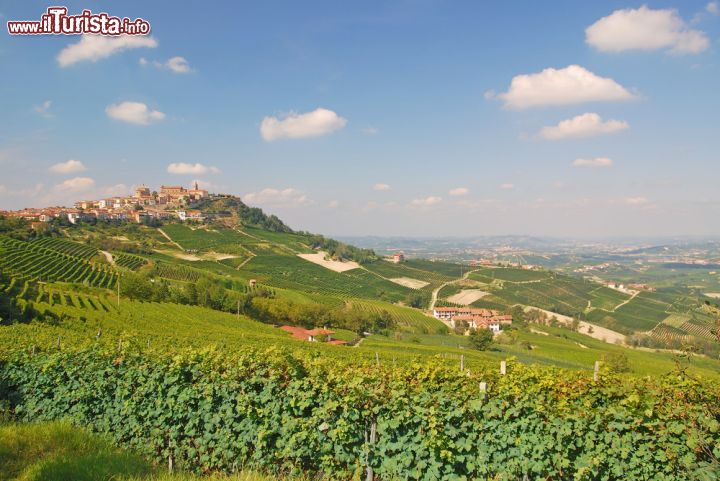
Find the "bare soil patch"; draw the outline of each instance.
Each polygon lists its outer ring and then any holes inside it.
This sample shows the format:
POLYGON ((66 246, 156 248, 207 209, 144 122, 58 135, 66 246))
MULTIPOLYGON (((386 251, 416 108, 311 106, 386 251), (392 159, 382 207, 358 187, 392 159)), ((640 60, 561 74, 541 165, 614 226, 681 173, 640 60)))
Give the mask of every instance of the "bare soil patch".
POLYGON ((320 251, 312 254, 296 254, 301 258, 336 272, 343 272, 354 269, 359 268, 359 264, 353 261, 347 261, 345 262, 328 259, 325 252, 320 251))
POLYGON ((413 289, 420 289, 428 285, 430 283, 416 279, 405 277, 401 277, 399 278, 395 278, 387 279, 397 284, 413 289))
POLYGON ((460 292, 449 297, 447 300, 455 304, 464 305, 469 305, 491 293, 477 289, 465 289, 460 292))

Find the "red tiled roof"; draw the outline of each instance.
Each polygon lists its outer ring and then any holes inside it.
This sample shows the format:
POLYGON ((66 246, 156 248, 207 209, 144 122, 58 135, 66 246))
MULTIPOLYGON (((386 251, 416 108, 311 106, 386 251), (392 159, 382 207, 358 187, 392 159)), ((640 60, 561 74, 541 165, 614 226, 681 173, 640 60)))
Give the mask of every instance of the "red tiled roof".
POLYGON ((329 330, 321 328, 317 328, 310 330, 305 329, 300 327, 292 326, 288 326, 286 325, 279 328, 291 334, 294 338, 302 340, 308 340, 308 337, 312 336, 325 335, 329 335, 334 333, 334 331, 329 330))
POLYGON ((329 343, 327 344, 338 345, 346 345, 348 344, 347 341, 341 340, 332 340, 327 342, 329 343))

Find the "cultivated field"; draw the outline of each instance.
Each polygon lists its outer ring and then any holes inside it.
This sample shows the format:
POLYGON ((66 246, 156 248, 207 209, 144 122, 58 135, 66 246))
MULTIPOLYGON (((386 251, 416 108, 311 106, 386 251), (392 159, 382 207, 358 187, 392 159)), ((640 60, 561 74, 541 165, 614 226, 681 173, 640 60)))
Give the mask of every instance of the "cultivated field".
POLYGON ((422 281, 417 279, 414 279, 406 277, 400 277, 398 278, 389 278, 389 280, 397 284, 413 289, 420 289, 424 287, 429 285, 429 282, 422 281))
POLYGON ((458 293, 451 296, 446 299, 453 304, 464 305, 469 305, 490 294, 488 292, 477 289, 464 289, 458 293))

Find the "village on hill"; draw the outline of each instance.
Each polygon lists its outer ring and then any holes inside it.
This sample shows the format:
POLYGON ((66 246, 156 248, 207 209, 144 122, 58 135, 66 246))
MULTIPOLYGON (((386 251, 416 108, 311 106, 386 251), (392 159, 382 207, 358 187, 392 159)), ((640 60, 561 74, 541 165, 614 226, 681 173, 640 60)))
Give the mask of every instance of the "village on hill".
POLYGON ((125 221, 143 223, 153 220, 178 219, 182 221, 201 221, 209 216, 192 207, 200 201, 234 197, 227 194, 213 194, 204 189, 200 189, 197 182, 189 188, 176 185, 162 185, 157 192, 144 185, 136 188, 131 196, 118 196, 92 200, 83 200, 75 202, 72 208, 64 207, 27 208, 15 211, 0 211, 0 215, 24 219, 41 224, 57 219, 65 219, 72 224, 82 221, 125 221))

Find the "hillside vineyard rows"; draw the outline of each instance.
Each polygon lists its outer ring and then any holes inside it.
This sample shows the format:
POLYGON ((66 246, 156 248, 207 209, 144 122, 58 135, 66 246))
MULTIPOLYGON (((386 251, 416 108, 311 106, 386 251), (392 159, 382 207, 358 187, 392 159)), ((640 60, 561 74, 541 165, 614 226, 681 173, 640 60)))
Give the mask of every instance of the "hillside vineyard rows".
POLYGON ((267 230, 253 225, 166 223, 159 227, 127 224, 62 227, 46 235, 33 235, 21 225, 0 236, 0 409, 15 422, 66 420, 109 436, 119 445, 133 449, 161 464, 196 473, 233 472, 240 466, 275 473, 301 473, 333 479, 591 479, 714 480, 720 457, 720 363, 712 350, 714 311, 697 292, 675 288, 629 294, 590 280, 543 269, 473 266, 414 258, 395 263, 311 234, 267 230), (435 317, 429 308, 434 295, 438 306, 453 306, 449 298, 468 289, 484 292, 467 308, 489 308, 513 315, 514 321, 487 350, 476 350, 469 337, 435 317), (658 349, 621 345, 584 334, 552 316, 569 317, 657 344, 658 349), (327 327, 343 345, 294 339, 277 326, 287 323, 305 328, 327 327), (297 256, 324 250, 336 262, 362 261, 341 273, 297 256), (683 343, 709 350, 706 354, 681 356, 669 350, 683 343), (421 288, 406 287, 409 279, 421 288))

